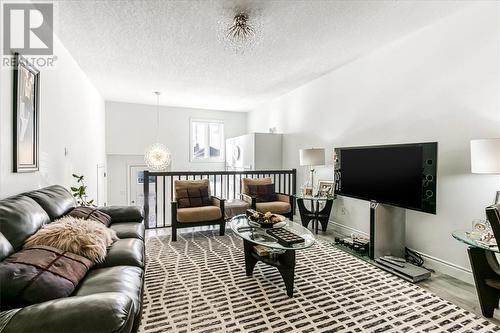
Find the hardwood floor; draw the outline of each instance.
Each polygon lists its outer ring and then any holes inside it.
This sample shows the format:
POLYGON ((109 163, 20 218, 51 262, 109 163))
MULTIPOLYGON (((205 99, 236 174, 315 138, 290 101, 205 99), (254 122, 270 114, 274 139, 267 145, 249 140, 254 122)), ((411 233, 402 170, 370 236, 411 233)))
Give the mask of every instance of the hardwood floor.
MULTIPOLYGON (((480 316, 481 316, 481 311, 474 285, 462 281, 448 275, 437 272, 434 272, 429 280, 416 283, 421 287, 430 291, 446 300, 480 316)), ((325 232, 320 231, 316 238, 333 243, 335 233, 330 225, 330 228, 325 232)), ((158 229, 148 229, 146 232, 146 237, 157 235, 170 235, 171 231, 170 228, 162 228, 158 229)), ((199 227, 182 229, 182 233, 190 233, 198 230, 219 229, 215 226, 208 226, 204 227, 199 227)), ((494 318, 487 318, 492 322, 500 326, 500 309, 495 312, 494 318)), ((226 229, 226 230, 230 229, 229 224, 226 229)))

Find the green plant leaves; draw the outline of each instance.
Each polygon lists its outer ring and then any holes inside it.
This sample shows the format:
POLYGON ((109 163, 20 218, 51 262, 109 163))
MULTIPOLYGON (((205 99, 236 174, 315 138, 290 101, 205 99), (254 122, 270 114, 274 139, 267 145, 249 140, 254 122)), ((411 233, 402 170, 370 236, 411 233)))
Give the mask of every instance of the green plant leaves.
POLYGON ((82 206, 90 206, 94 204, 94 199, 87 201, 87 197, 86 192, 87 187, 84 182, 84 176, 82 175, 72 174, 72 177, 76 179, 77 183, 81 183, 82 184, 78 187, 74 186, 70 187, 73 196, 77 199, 77 203, 82 206))

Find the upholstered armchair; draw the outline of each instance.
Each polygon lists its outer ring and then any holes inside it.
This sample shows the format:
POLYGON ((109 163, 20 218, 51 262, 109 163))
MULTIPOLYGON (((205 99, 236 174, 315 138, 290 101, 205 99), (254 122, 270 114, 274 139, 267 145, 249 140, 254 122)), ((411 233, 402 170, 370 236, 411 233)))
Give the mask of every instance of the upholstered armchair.
POLYGON ((175 194, 175 200, 171 204, 172 226, 172 241, 177 241, 177 229, 181 228, 211 225, 219 225, 219 233, 222 237, 225 232, 224 205, 225 201, 224 199, 210 195, 210 186, 208 178, 201 180, 178 180, 174 182, 175 194))
POLYGON ((274 200, 262 202, 258 197, 251 193, 250 188, 251 186, 260 185, 269 185, 273 183, 271 178, 242 178, 241 181, 242 189, 241 198, 249 203, 251 209, 264 213, 269 212, 282 215, 292 220, 293 219, 294 203, 293 197, 289 195, 280 193, 275 193, 274 200))

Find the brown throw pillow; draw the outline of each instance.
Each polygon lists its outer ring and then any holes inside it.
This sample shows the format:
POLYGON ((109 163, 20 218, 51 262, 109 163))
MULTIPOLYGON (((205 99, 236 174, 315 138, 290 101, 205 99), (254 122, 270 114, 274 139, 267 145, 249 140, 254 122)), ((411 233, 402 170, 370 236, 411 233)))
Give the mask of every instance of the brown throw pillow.
POLYGON ((203 186, 199 187, 191 187, 176 189, 176 199, 178 204, 178 208, 183 208, 196 207, 207 206, 211 205, 211 201, 209 197, 208 190, 208 186, 203 186))
POLYGON ((277 196, 275 192, 275 185, 273 184, 265 184, 263 185, 248 185, 248 194, 253 197, 256 197, 256 202, 268 202, 275 201, 277 200, 277 196))
POLYGON ((89 259, 95 263, 104 262, 107 252, 107 248, 118 238, 115 231, 106 227, 101 223, 96 221, 79 219, 71 216, 66 216, 62 218, 44 226, 26 240, 24 247, 25 248, 41 245, 54 247, 64 251, 68 251, 80 255, 89 259))
POLYGON ((44 246, 38 246, 27 248, 13 254, 0 263, 0 287, 1 310, 12 308, 21 307, 71 295, 78 284, 85 275, 92 265, 91 261, 75 254, 50 247, 44 246))
POLYGON ((108 228, 111 222, 111 217, 107 214, 96 209, 98 208, 81 206, 82 207, 77 207, 72 210, 68 215, 72 216, 76 218, 80 218, 86 220, 92 220, 100 222, 106 226, 108 228))

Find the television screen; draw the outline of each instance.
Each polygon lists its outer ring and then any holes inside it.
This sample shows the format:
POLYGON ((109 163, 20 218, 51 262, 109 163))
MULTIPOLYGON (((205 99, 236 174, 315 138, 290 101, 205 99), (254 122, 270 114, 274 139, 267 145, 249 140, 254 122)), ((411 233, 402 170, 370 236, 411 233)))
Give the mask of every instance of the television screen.
POLYGON ((341 148, 336 149, 336 155, 337 161, 336 166, 337 194, 363 199, 370 200, 411 209, 435 213, 435 203, 436 159, 437 143, 424 143, 422 144, 412 144, 381 146, 341 148))

